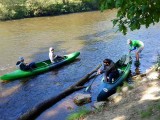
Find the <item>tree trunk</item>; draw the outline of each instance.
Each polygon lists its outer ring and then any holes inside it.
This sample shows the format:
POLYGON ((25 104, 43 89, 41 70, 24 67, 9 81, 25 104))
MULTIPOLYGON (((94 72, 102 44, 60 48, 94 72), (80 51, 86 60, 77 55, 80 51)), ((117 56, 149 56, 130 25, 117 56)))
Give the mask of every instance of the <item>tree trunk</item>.
POLYGON ((76 91, 81 89, 85 87, 83 85, 88 81, 96 76, 96 74, 94 74, 101 66, 100 64, 97 68, 88 74, 83 78, 73 85, 68 88, 64 91, 60 93, 60 94, 49 99, 44 101, 45 102, 43 102, 32 108, 32 109, 25 113, 17 119, 20 120, 34 120, 43 112, 55 104, 62 99, 76 91))

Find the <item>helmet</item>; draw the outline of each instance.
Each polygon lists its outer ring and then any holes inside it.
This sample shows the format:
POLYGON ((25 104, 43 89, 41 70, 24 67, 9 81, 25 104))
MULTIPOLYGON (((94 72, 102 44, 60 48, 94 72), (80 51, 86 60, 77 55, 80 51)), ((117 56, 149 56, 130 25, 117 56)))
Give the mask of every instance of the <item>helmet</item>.
POLYGON ((20 62, 21 61, 24 60, 24 57, 19 57, 20 62))
POLYGON ((50 52, 54 50, 53 46, 52 48, 51 46, 49 49, 50 52))

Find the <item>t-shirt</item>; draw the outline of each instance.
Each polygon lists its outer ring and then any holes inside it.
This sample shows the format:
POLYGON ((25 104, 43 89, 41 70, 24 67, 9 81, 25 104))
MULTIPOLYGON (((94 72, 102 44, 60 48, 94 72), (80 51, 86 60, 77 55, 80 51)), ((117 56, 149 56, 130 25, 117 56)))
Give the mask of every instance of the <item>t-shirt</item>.
POLYGON ((143 42, 138 40, 132 40, 131 44, 130 45, 129 49, 132 50, 136 48, 138 48, 142 46, 144 46, 143 42))

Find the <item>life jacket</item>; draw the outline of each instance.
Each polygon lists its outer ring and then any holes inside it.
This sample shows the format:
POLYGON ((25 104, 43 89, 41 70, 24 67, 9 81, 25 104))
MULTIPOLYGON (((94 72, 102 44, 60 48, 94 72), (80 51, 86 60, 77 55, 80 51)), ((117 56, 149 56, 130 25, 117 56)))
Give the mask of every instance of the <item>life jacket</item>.
POLYGON ((17 68, 21 70, 28 70, 29 69, 23 62, 19 61, 16 63, 17 68))
POLYGON ((16 63, 17 68, 20 69, 21 69, 20 66, 22 63, 23 62, 19 61, 16 63))

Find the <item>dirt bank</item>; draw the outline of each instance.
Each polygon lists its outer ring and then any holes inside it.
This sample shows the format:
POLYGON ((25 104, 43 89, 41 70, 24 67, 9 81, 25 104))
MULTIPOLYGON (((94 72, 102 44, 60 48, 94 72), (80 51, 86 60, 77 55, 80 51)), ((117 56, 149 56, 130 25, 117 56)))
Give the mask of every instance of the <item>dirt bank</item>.
POLYGON ((140 119, 149 120, 160 120, 160 80, 159 76, 160 72, 154 70, 145 76, 141 78, 137 78, 135 81, 136 84, 134 88, 125 94, 122 95, 122 99, 116 103, 110 102, 112 101, 107 102, 107 104, 101 112, 94 112, 86 117, 84 120, 142 120, 140 119))

